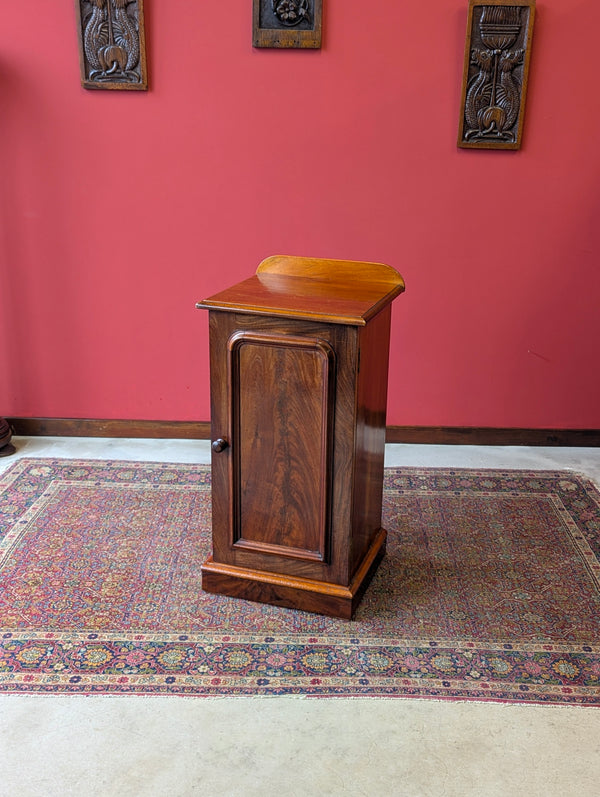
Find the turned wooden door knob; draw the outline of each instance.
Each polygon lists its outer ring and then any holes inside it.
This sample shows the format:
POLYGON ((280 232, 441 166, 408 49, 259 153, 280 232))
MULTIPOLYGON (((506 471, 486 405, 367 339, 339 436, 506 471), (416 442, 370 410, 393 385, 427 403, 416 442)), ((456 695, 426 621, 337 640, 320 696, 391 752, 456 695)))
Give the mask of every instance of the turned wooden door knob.
POLYGON ((219 438, 212 442, 212 448, 215 453, 220 453, 228 447, 228 443, 224 438, 219 438))

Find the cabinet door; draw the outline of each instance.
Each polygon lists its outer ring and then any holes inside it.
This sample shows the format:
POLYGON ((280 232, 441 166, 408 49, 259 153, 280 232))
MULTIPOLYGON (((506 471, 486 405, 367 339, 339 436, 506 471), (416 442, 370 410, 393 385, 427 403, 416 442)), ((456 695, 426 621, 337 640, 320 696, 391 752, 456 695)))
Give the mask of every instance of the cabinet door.
POLYGON ((213 456, 213 544, 215 561, 311 577, 321 577, 328 568, 332 553, 332 483, 337 360, 334 342, 316 334, 295 334, 293 324, 288 332, 280 328, 240 329, 218 317, 211 331, 213 354, 211 380, 213 384, 213 437, 222 435, 226 427, 228 448, 213 456))
POLYGON ((282 335, 239 332, 228 340, 228 367, 231 392, 231 420, 232 438, 236 443, 233 453, 233 544, 236 548, 324 562, 328 560, 328 511, 330 503, 330 467, 335 355, 330 345, 324 340, 282 335))

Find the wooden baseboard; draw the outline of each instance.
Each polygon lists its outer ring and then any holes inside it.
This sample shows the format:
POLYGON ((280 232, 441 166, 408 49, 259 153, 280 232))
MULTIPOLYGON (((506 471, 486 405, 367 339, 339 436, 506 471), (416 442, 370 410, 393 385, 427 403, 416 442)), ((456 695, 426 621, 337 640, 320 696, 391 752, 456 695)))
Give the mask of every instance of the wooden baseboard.
POLYGON ((48 418, 7 418, 16 435, 29 436, 99 437, 169 439, 210 439, 210 422, 181 421, 113 420, 48 418))
POLYGON ((584 447, 600 447, 600 429, 548 429, 469 427, 422 427, 392 426, 387 428, 386 442, 391 443, 452 445, 517 446, 584 447))
MULTIPOLYGON (((387 426, 386 443, 454 445, 590 447, 600 447, 600 429, 535 429, 513 428, 387 426)), ((16 436, 57 436, 174 439, 210 439, 210 423, 206 421, 101 420, 92 419, 36 418, 7 418, 16 436)))

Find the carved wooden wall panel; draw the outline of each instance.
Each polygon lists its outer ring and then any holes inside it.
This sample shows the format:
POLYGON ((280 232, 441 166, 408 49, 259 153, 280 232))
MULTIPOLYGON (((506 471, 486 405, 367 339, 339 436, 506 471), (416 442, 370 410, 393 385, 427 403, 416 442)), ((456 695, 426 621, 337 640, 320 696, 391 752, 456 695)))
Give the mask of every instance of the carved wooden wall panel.
POLYGON ((322 0, 253 0, 253 46, 258 47, 285 48, 320 48, 321 44, 322 18, 322 0))
POLYGON ((470 0, 467 28, 458 147, 474 148, 518 149, 521 144, 535 7, 535 0, 470 0))
POLYGON ((76 0, 82 85, 86 88, 103 89, 146 90, 147 84, 143 4, 143 0, 76 0))

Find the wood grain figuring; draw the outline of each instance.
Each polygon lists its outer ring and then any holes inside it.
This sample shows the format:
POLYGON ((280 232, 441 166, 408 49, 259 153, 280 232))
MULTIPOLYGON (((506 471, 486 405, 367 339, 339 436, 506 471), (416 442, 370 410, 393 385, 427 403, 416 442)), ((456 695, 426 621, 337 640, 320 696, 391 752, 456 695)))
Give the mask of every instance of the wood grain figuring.
POLYGON ((275 314, 287 317, 362 326, 383 307, 404 290, 404 283, 400 275, 388 266, 382 264, 277 256, 264 260, 259 266, 256 275, 197 304, 198 308, 232 310, 241 313, 275 314), (302 270, 306 263, 306 273, 302 270))
POLYGON ((355 339, 356 328, 285 319, 274 316, 252 316, 211 310, 209 317, 211 344, 211 406, 213 439, 225 438, 232 444, 221 453, 212 457, 213 481, 227 487, 213 492, 213 547, 215 560, 252 569, 264 568, 264 556, 248 547, 233 545, 236 510, 236 454, 241 444, 234 422, 233 405, 238 402, 238 392, 231 389, 235 383, 228 374, 228 342, 242 331, 251 336, 282 337, 326 340, 336 354, 335 371, 335 388, 329 393, 333 404, 333 420, 328 422, 329 432, 333 434, 331 480, 333 484, 328 487, 331 497, 329 544, 329 561, 305 561, 271 553, 272 564, 279 572, 306 577, 317 577, 327 581, 348 583, 349 576, 344 555, 344 540, 351 517, 351 508, 347 499, 352 483, 352 448, 355 405, 353 386, 356 352, 356 342, 348 343, 348 335, 355 339))
POLYGON ((231 394, 238 397, 233 406, 233 438, 239 441, 235 455, 233 498, 235 502, 233 544, 255 550, 323 561, 327 559, 329 503, 329 479, 333 407, 332 396, 335 355, 330 345, 323 341, 280 335, 256 335, 242 332, 229 340, 231 394))
POLYGON ((351 261, 320 258, 309 258, 285 255, 273 255, 263 260, 257 268, 256 274, 275 274, 308 279, 314 279, 328 283, 353 281, 355 291, 358 287, 357 283, 362 283, 361 288, 377 285, 382 292, 386 293, 382 286, 387 286, 391 289, 399 286, 404 287, 404 281, 395 269, 383 263, 351 261))
POLYGON ((374 299, 384 302, 387 297, 382 298, 380 292, 366 288, 359 296, 352 285, 344 282, 334 283, 323 283, 317 280, 287 277, 274 274, 266 274, 253 277, 201 303, 199 307, 234 310, 239 313, 257 313, 262 314, 267 310, 272 314, 293 318, 357 325, 363 325, 378 309, 374 304, 374 299))
POLYGON ((351 574, 360 564, 360 556, 379 532, 381 523, 386 421, 389 345, 391 321, 391 305, 387 305, 366 327, 359 330, 359 362, 357 389, 357 410, 355 440, 355 471, 353 497, 353 523, 352 538, 354 542, 350 566, 351 574))
POLYGON ((348 587, 315 580, 283 576, 271 572, 242 568, 218 563, 210 556, 202 566, 202 588, 207 591, 253 601, 318 613, 350 620, 354 613, 378 566, 385 553, 387 534, 382 529, 373 542, 353 580, 348 587))

